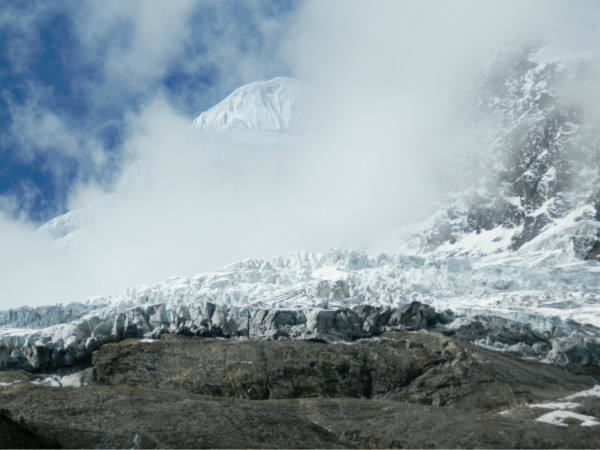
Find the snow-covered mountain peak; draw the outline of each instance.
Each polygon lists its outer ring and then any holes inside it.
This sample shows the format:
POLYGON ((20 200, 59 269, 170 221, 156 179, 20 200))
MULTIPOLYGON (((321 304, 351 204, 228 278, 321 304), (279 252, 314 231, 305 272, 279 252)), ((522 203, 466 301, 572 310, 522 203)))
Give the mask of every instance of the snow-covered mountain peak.
POLYGON ((128 192, 136 190, 140 190, 147 189, 152 183, 152 176, 153 172, 152 163, 146 159, 139 159, 127 167, 123 172, 116 185, 116 191, 119 195, 123 195, 128 192))
POLYGON ((299 81, 292 78, 278 77, 267 81, 258 81, 240 87, 219 103, 201 114, 193 122, 193 126, 197 131, 208 132, 223 132, 246 133, 269 132, 288 132, 293 131, 300 107, 299 94, 301 89, 299 81))
POLYGON ((61 247, 67 249, 77 244, 81 238, 81 230, 85 228, 89 222, 88 213, 83 209, 76 209, 54 218, 40 226, 36 231, 38 235, 41 235, 55 242, 61 247))

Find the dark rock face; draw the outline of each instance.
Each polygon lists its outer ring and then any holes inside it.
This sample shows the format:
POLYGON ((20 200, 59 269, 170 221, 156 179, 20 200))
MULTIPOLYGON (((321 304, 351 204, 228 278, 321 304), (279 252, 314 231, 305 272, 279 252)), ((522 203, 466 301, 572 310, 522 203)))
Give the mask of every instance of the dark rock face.
POLYGON ((582 61, 566 63, 534 63, 535 49, 527 45, 498 55, 479 75, 479 86, 473 90, 473 102, 476 112, 473 123, 490 123, 490 138, 480 145, 489 150, 484 156, 480 151, 460 173, 459 178, 445 181, 445 185, 459 185, 464 178, 478 187, 476 192, 466 186, 460 202, 451 203, 447 211, 420 239, 424 248, 432 248, 444 242, 454 243, 461 234, 489 230, 500 226, 514 231, 509 250, 516 250, 539 235, 543 228, 585 204, 595 207, 596 213, 584 218, 599 221, 598 168, 598 131, 596 125, 587 122, 584 112, 585 106, 573 98, 564 97, 564 88, 582 83, 598 68, 582 61), (589 199, 589 193, 592 189, 595 193, 589 199))
MULTIPOLYGON (((33 375, 20 372, 0 372, 0 403, 6 413, 47 440, 68 448, 424 448, 428 447, 531 448, 595 448, 600 440, 600 426, 581 427, 576 420, 566 427, 537 422, 541 412, 523 403, 553 401, 591 387, 597 380, 576 376, 556 367, 520 360, 436 334, 420 332, 401 332, 349 344, 283 340, 246 341, 166 335, 155 341, 131 339, 101 347, 93 356, 99 382, 82 388, 59 388, 30 384, 33 375)), ((600 399, 584 396, 575 412, 600 420, 600 399)))
POLYGON ((27 448, 58 448, 58 442, 42 438, 29 429, 19 424, 2 414, 2 410, 0 410, 0 448, 8 449, 27 448))
POLYGON ((182 390, 199 394, 259 400, 316 397, 343 397, 395 399, 434 405, 457 405, 463 408, 494 408, 511 406, 520 402, 554 398, 558 394, 585 389, 590 380, 575 376, 553 366, 519 360, 432 333, 387 333, 383 339, 362 340, 352 344, 330 344, 300 341, 239 341, 191 338, 164 334, 159 341, 148 343, 132 340, 104 346, 94 354, 93 361, 99 383, 117 385, 126 384, 182 390))
POLYGON ((589 260, 596 260, 600 261, 600 237, 599 240, 595 242, 591 248, 587 253, 584 259, 589 260))
POLYGON ((481 410, 467 411, 451 407, 435 407, 388 400, 363 400, 349 398, 254 401, 205 397, 185 392, 122 385, 118 386, 98 386, 75 389, 44 388, 35 386, 18 392, 0 393, 0 397, 7 407, 35 423, 39 433, 53 438, 66 448, 596 448, 600 433, 596 427, 560 427, 537 422, 527 408, 517 411, 514 416, 481 410))
POLYGON ((0 393, 2 400, 14 413, 26 418, 26 423, 34 423, 39 433, 57 440, 64 448, 287 448, 291 447, 308 448, 345 448, 344 444, 324 428, 299 415, 291 414, 284 409, 271 404, 233 401, 228 399, 211 399, 184 392, 171 391, 127 386, 110 387, 98 386, 75 389, 30 386, 24 389, 15 388, 12 393, 0 393))

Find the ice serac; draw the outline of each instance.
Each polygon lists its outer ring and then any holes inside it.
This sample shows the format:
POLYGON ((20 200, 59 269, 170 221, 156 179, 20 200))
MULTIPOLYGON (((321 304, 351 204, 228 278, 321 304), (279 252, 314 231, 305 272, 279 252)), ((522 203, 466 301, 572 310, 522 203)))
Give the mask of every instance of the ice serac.
POLYGON ((54 368, 88 360, 92 352, 104 344, 132 337, 153 339, 165 332, 212 337, 244 337, 256 339, 293 339, 337 342, 377 336, 388 331, 411 330, 431 330, 507 353, 564 365, 598 366, 600 361, 600 332, 597 308, 600 289, 599 262, 582 260, 560 265, 546 259, 533 260, 528 253, 508 259, 450 258, 431 260, 415 256, 390 256, 383 254, 373 257, 366 254, 339 250, 323 254, 297 253, 286 259, 251 259, 228 265, 220 270, 191 277, 175 277, 162 284, 131 289, 118 296, 92 299, 81 305, 66 305, 69 314, 22 308, 0 314, 0 327, 13 328, 0 330, 0 367, 31 369, 54 368), (35 323, 42 316, 47 317, 43 323, 35 323), (37 325, 37 329, 16 328, 37 325))
POLYGON ((199 115, 193 122, 193 126, 197 131, 225 133, 229 132, 240 133, 252 133, 269 132, 286 133, 294 131, 301 107, 300 92, 300 82, 292 78, 279 77, 266 81, 258 81, 243 86, 237 89, 221 102, 199 115))

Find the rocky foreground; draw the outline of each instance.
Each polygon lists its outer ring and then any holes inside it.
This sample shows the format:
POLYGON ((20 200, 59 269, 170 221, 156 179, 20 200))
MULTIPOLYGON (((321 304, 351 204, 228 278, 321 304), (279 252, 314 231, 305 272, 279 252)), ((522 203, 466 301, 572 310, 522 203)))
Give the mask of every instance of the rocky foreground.
POLYGON ((600 379, 593 375, 577 375, 556 366, 518 359, 435 333, 422 331, 386 333, 380 337, 345 343, 281 340, 259 341, 163 335, 158 339, 131 339, 104 345, 93 353, 92 369, 62 377, 23 372, 0 372, 0 447, 133 448, 213 448, 252 447, 275 448, 385 448, 392 447, 597 448, 600 443, 600 387, 600 379))

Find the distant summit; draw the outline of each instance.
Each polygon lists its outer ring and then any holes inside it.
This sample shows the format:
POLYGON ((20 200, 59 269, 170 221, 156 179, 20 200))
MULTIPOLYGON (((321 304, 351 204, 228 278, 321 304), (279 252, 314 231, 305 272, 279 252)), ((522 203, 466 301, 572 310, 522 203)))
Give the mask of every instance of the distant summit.
POLYGON ((292 78, 278 77, 267 81, 258 81, 240 87, 219 103, 201 114, 193 122, 193 126, 197 131, 214 132, 254 133, 259 132, 276 132, 285 133, 294 131, 300 107, 299 94, 301 89, 299 81, 292 78))

